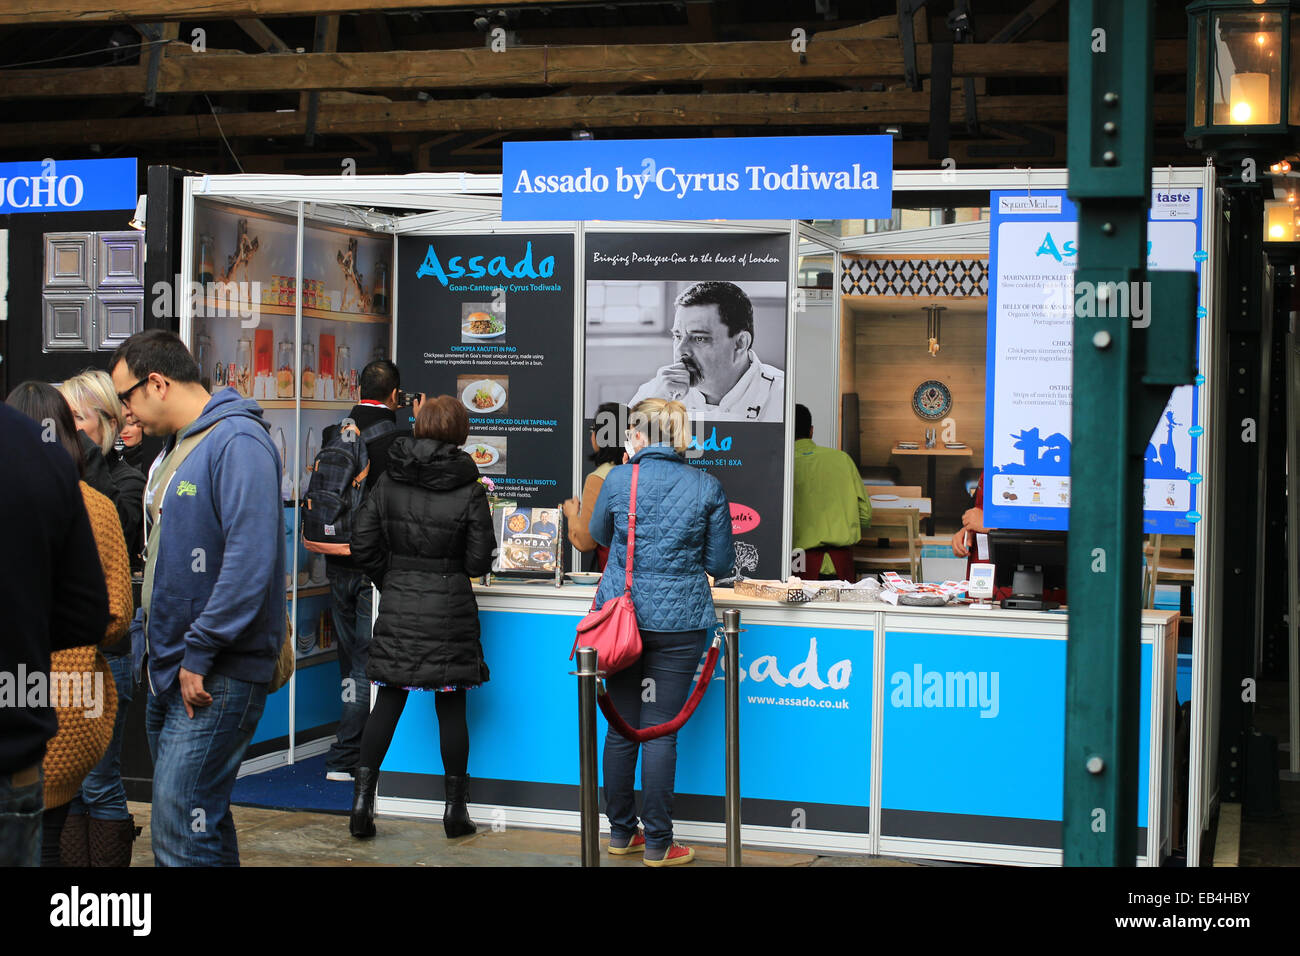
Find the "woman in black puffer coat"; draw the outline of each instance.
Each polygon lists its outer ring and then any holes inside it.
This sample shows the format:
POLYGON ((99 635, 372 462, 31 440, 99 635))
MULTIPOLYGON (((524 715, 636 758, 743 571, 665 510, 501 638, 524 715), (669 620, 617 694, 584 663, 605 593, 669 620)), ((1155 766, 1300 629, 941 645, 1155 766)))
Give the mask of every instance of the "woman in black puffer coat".
POLYGON ((351 545, 352 558, 381 591, 380 608, 369 650, 367 675, 380 686, 363 734, 350 826, 352 836, 374 836, 374 802, 378 771, 411 689, 434 691, 446 788, 444 827, 449 838, 473 833, 476 829, 468 814, 466 691, 490 679, 481 648, 478 610, 469 579, 489 571, 495 542, 486 495, 476 466, 461 448, 468 436, 468 411, 455 397, 445 395, 419 404, 412 438, 399 438, 389 447, 387 468, 357 513, 351 545))

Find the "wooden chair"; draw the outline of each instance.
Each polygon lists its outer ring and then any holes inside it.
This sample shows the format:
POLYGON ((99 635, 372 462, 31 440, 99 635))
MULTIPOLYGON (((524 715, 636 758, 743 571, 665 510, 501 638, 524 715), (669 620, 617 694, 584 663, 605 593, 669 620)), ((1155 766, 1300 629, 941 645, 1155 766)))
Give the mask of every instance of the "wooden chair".
POLYGON ((1194 578, 1194 558, 1182 557, 1183 550, 1194 548, 1194 536, 1156 535, 1149 536, 1144 546, 1146 572, 1144 576, 1144 608, 1150 609, 1154 607, 1156 588, 1161 582, 1172 583, 1190 587, 1194 578))
POLYGON ((920 508, 902 508, 874 513, 863 543, 853 548, 855 568, 868 572, 888 570, 905 571, 910 574, 913 581, 919 581, 921 550, 919 536, 920 508), (882 547, 878 542, 881 538, 888 539, 888 544, 882 547))
POLYGON ((923 497, 921 486, 893 486, 879 493, 893 494, 903 498, 918 498, 923 497))

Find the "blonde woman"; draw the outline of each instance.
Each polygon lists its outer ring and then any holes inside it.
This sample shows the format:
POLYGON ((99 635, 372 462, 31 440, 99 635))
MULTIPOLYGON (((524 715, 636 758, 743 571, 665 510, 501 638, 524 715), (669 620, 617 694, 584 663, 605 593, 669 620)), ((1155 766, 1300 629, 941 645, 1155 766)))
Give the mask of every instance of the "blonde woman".
MULTIPOLYGON (((717 478, 687 463, 683 456, 689 437, 688 411, 680 402, 649 398, 631 409, 625 447, 629 463, 612 469, 604 481, 593 509, 589 532, 595 541, 609 548, 608 562, 596 596, 597 607, 618 596, 624 589, 629 508, 634 467, 638 470, 632 593, 643 643, 643 655, 635 664, 607 678, 612 703, 634 729, 665 723, 677 714, 684 703, 716 617, 706 573, 721 577, 731 573, 735 560, 728 500, 717 478), (642 699, 643 681, 650 680, 655 691, 648 702, 642 699)), ((605 739, 603 763, 606 812, 611 824, 610 854, 643 853, 647 866, 670 866, 692 862, 694 850, 673 842, 672 816, 676 755, 675 732, 638 745, 609 730, 605 739), (644 831, 639 829, 633 794, 638 748, 641 752, 644 831)))
POLYGON ((144 475, 124 459, 118 440, 125 424, 124 413, 109 375, 102 370, 87 370, 61 383, 59 389, 70 407, 77 430, 85 435, 81 445, 86 453, 88 483, 112 499, 118 511, 133 570, 142 570, 144 475), (105 472, 108 478, 96 477, 95 471, 105 472))

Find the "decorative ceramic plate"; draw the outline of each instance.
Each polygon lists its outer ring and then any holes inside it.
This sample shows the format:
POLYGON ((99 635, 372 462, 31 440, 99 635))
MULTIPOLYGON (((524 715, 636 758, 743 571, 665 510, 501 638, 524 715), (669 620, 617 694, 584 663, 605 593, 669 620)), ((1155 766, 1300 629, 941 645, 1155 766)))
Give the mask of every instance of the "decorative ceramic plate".
POLYGON ((947 385, 937 380, 928 380, 917 386, 912 399, 913 410, 921 418, 928 421, 936 421, 946 417, 952 407, 952 396, 947 385))

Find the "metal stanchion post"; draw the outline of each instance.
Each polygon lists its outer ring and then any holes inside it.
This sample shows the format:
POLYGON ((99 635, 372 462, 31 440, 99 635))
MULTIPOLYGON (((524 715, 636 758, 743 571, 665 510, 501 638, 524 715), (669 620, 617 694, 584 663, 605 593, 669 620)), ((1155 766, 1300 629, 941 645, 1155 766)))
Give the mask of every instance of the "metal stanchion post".
POLYGON ((725 685, 725 806, 726 864, 730 867, 741 867, 741 809, 740 786, 739 693, 739 661, 738 638, 740 631, 740 612, 736 609, 726 609, 723 615, 726 644, 724 665, 725 685))
POLYGON ((580 774, 581 857, 583 867, 596 867, 600 866, 599 851, 599 815, 597 793, 596 728, 598 660, 596 648, 580 647, 577 652, 577 669, 575 673, 578 679, 580 774))

